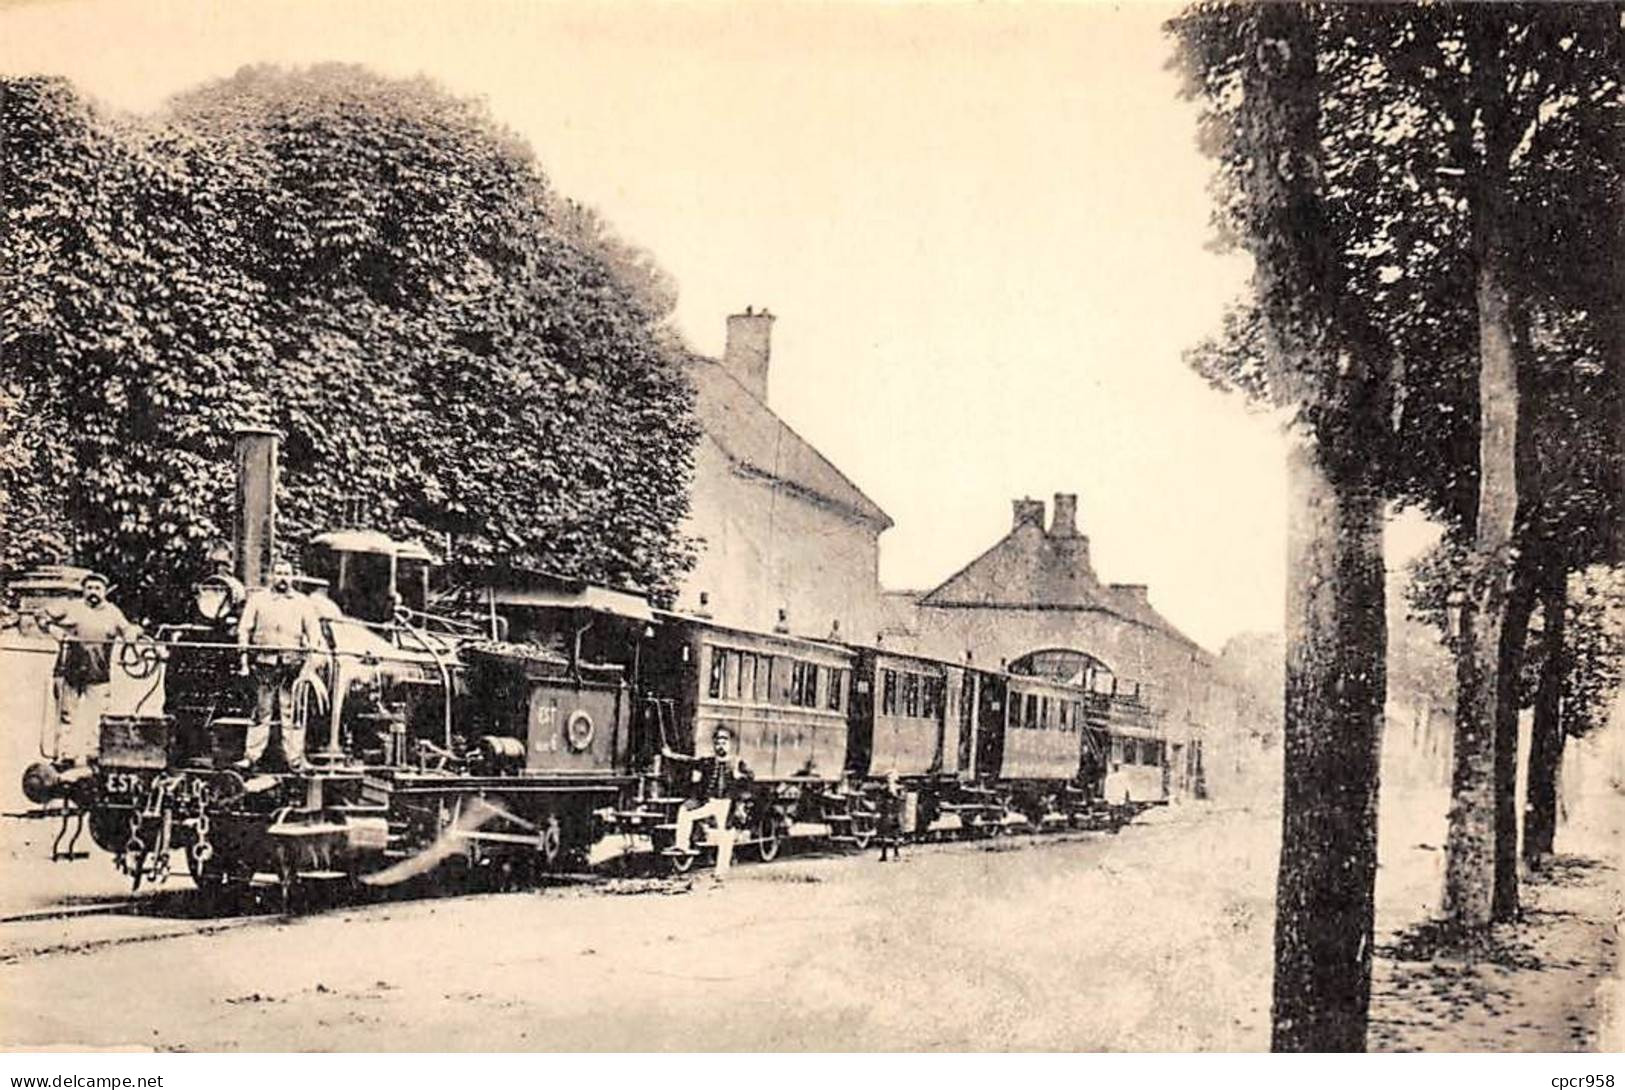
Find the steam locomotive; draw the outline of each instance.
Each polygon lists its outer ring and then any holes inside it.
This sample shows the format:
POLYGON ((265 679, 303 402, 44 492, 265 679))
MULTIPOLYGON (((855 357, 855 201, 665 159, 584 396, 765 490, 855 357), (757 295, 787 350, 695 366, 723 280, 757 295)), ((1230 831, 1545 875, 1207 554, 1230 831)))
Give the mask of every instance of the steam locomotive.
POLYGON ((741 782, 730 819, 736 845, 768 862, 792 839, 809 838, 862 850, 877 835, 880 790, 888 775, 901 784, 905 836, 994 836, 1016 826, 1117 828, 1144 807, 1168 800, 1170 763, 1159 727, 1132 687, 1099 671, 1067 680, 775 632, 746 631, 653 606, 644 596, 540 573, 491 568, 450 609, 434 600, 435 560, 423 546, 354 527, 317 535, 304 549, 302 569, 331 590, 294 691, 295 719, 306 728, 307 768, 239 772, 252 705, 251 683, 238 676, 235 626, 251 588, 263 584, 274 547, 275 435, 240 434, 236 571, 220 570, 197 586, 192 618, 158 627, 151 643, 124 649, 119 667, 162 688, 162 714, 104 716, 97 751, 86 767, 30 769, 24 784, 32 799, 81 823, 135 885, 164 879, 178 850, 198 887, 225 895, 273 885, 286 895, 326 883, 389 884, 451 869, 503 885, 616 857, 641 857, 682 872, 706 853, 706 830, 689 846, 673 843, 688 768, 672 756, 697 755, 722 726, 753 775, 741 782))

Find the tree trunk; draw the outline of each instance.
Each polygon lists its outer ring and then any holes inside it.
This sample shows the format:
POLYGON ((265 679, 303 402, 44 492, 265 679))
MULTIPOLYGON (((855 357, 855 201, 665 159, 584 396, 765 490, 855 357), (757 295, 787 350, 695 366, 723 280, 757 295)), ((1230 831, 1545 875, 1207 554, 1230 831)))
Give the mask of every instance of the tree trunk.
POLYGON ((1486 253, 1479 272, 1478 296, 1480 331, 1480 478, 1472 584, 1462 605, 1458 632, 1457 707, 1444 900, 1446 918, 1464 933, 1484 930, 1491 920, 1495 851, 1496 706, 1501 689, 1500 666, 1502 634, 1508 602, 1508 564, 1516 504, 1514 454, 1517 406, 1516 371, 1504 283, 1500 279, 1497 259, 1486 253))
POLYGON ((1372 953, 1379 747, 1386 690, 1386 631, 1381 499, 1373 487, 1332 480, 1312 445, 1304 443, 1289 456, 1290 505, 1286 633, 1285 748, 1282 843, 1278 875, 1272 1049, 1276 1051, 1357 1051, 1365 1048, 1372 953))
POLYGON ((1567 605, 1567 577, 1560 567, 1547 574, 1540 591, 1544 625, 1543 656, 1535 703, 1526 781, 1526 804, 1523 837, 1523 859, 1532 870, 1543 867, 1553 853, 1557 813, 1557 777, 1562 758, 1565 736, 1560 714, 1564 660, 1565 620, 1567 605))
POLYGON ((1494 771, 1495 817, 1492 918, 1499 921, 1515 919, 1519 912, 1518 870, 1517 773, 1519 707, 1519 680, 1524 660, 1528 626, 1536 599, 1537 578, 1532 564, 1520 563, 1514 567, 1513 580, 1500 640, 1495 714, 1494 771))
POLYGON ((1486 150, 1472 194, 1472 215, 1476 258, 1476 298, 1479 333, 1479 483, 1469 584, 1459 618, 1457 707, 1452 794, 1447 835, 1444 904, 1446 919, 1465 936, 1486 931, 1492 917, 1495 847, 1495 709, 1499 687, 1500 644, 1508 597, 1511 546, 1517 505, 1516 448, 1518 397, 1513 325, 1505 264, 1505 168, 1507 163, 1503 19, 1488 10, 1476 11, 1469 32, 1475 96, 1484 121, 1486 150))

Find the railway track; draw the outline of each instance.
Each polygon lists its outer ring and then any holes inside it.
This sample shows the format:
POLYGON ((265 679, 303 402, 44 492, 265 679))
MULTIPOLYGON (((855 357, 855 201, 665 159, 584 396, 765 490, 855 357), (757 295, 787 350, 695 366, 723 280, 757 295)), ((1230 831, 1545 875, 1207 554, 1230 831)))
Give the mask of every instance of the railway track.
MULTIPOLYGON (((275 886, 257 888, 247 900, 225 906, 191 885, 41 907, 0 917, 0 965, 46 956, 94 952, 109 946, 211 934, 248 926, 284 924, 304 916, 510 892, 546 892, 570 889, 607 896, 669 895, 687 893, 710 873, 709 867, 678 875, 659 874, 659 861, 649 858, 636 867, 621 868, 613 864, 582 872, 551 874, 518 887, 496 888, 466 882, 426 881, 419 884, 380 890, 354 884, 326 891, 332 895, 285 911, 275 886), (123 918, 141 930, 94 937, 75 938, 78 925, 123 918), (23 939, 23 931, 49 934, 36 942, 6 943, 8 934, 23 939)), ((981 839, 939 839, 908 844, 909 854, 1015 851, 1096 839, 1113 834, 1097 830, 1036 830, 1019 828, 981 839)), ((797 862, 874 862, 874 853, 804 846, 773 863, 737 862, 736 871, 763 873, 784 870, 786 880, 810 880, 791 871, 797 862)))

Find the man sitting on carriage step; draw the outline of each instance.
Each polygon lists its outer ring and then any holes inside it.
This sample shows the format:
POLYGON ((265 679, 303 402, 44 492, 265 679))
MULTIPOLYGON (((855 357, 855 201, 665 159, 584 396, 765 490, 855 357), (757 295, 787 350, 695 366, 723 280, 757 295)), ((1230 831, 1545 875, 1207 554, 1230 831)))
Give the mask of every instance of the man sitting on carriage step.
POLYGON ((719 878, 726 874, 730 863, 733 838, 728 823, 733 801, 732 793, 736 783, 750 780, 753 774, 743 760, 731 756, 731 731, 725 726, 718 726, 713 734, 713 755, 709 757, 688 756, 663 747, 663 756, 670 761, 693 764, 689 775, 690 795, 682 804, 677 813, 674 845, 677 850, 692 853, 690 843, 695 822, 709 818, 716 821, 718 854, 716 872, 719 878))
POLYGON ((238 770, 248 770, 256 765, 268 747, 273 709, 279 721, 281 746, 288 770, 296 773, 307 768, 304 756, 305 725, 297 724, 293 709, 293 687, 309 651, 316 643, 317 618, 305 596, 292 589, 293 571, 287 560, 274 563, 269 587, 249 596, 238 627, 238 644, 241 651, 240 674, 249 675, 251 662, 256 686, 255 715, 246 736, 244 759, 237 764, 238 770))

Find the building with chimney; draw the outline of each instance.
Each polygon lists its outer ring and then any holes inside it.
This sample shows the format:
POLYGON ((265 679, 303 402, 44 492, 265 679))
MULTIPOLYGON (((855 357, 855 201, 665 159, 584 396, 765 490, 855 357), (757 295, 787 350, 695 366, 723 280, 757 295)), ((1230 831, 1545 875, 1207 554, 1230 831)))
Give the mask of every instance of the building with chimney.
POLYGON ((768 407, 773 314, 749 308, 728 318, 726 345, 722 359, 691 357, 689 369, 702 436, 697 449, 691 509, 684 531, 700 541, 697 565, 681 585, 676 605, 680 611, 708 613, 721 623, 759 630, 779 628, 801 635, 873 642, 879 628, 878 538, 893 521, 843 473, 768 407))
POLYGON ((960 662, 972 654, 975 664, 1063 674, 1138 693, 1167 733, 1173 752, 1195 755, 1191 744, 1200 742, 1206 778, 1224 777, 1224 765, 1241 772, 1241 761, 1271 718, 1254 691, 1231 676, 1216 657, 1187 636, 1153 607, 1146 584, 1102 582, 1091 563, 1089 538, 1079 530, 1076 494, 1056 494, 1051 519, 1046 527, 1044 501, 1025 498, 1013 501, 1011 529, 1002 539, 932 590, 887 592, 883 599, 882 637, 884 645, 960 662))

